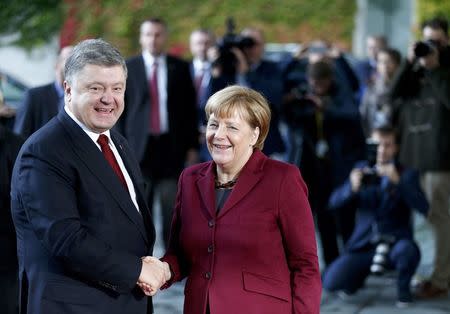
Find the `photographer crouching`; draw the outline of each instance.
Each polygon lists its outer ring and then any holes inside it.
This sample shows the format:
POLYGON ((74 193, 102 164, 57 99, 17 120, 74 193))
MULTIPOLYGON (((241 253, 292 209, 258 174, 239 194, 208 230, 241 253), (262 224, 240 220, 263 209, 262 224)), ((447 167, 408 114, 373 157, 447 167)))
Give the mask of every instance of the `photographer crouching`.
POLYGON ((428 210, 428 203, 420 186, 418 173, 402 166, 396 161, 396 157, 398 149, 395 130, 388 125, 374 129, 371 139, 377 145, 375 150, 373 144, 369 145, 368 154, 368 159, 375 159, 374 165, 370 166, 370 160, 358 162, 351 172, 349 179, 332 193, 329 203, 330 208, 336 210, 343 207, 348 208, 352 207, 357 208, 357 218, 354 231, 347 243, 345 252, 325 270, 323 278, 323 287, 329 291, 341 291, 347 294, 352 294, 362 287, 367 277, 372 273, 380 275, 386 269, 394 269, 398 272, 397 285, 397 306, 402 307, 408 306, 412 301, 410 283, 420 260, 420 251, 413 238, 412 219, 412 208, 425 215, 428 210), (376 157, 372 157, 375 151, 376 157))

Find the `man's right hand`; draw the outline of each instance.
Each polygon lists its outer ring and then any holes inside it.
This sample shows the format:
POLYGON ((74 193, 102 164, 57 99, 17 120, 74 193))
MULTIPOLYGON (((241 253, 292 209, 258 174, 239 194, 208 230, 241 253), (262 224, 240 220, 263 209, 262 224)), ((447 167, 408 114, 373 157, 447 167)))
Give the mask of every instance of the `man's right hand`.
POLYGON ((171 274, 169 266, 166 262, 162 262, 158 259, 154 257, 148 256, 143 258, 142 259, 142 267, 140 276, 137 283, 146 295, 151 296, 155 295, 157 291, 163 285, 171 278, 171 274))

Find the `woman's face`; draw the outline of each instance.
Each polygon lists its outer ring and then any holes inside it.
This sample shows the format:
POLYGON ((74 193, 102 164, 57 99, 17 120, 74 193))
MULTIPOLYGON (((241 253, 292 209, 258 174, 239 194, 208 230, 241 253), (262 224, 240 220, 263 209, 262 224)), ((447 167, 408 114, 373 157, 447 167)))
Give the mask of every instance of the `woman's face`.
POLYGON ((209 116, 206 132, 206 136, 207 146, 212 158, 218 167, 222 168, 226 171, 238 171, 243 167, 250 157, 253 151, 253 146, 257 141, 259 134, 259 127, 252 128, 248 122, 235 110, 232 115, 228 117, 217 117, 213 114, 209 116))

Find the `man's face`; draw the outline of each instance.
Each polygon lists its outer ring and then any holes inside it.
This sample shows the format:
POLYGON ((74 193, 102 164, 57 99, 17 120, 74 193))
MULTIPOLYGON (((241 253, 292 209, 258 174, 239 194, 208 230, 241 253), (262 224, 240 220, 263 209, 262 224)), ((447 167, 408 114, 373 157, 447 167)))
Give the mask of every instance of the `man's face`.
POLYGON ((440 47, 444 47, 448 45, 449 41, 447 36, 443 30, 438 28, 439 29, 435 29, 428 26, 425 26, 423 30, 423 39, 426 40, 430 40, 439 44, 440 47))
POLYGON ((141 47, 143 51, 147 51, 154 56, 158 56, 164 52, 165 45, 167 40, 167 32, 163 24, 150 22, 146 21, 141 25, 140 34, 140 41, 141 47))
POLYGON ((101 133, 112 128, 118 120, 124 109, 124 96, 126 80, 124 69, 120 65, 109 67, 88 64, 80 71, 74 74, 69 83, 66 79, 64 83, 65 95, 65 100, 70 110, 80 122, 82 122, 87 128, 96 133, 101 133))
POLYGON ((244 50, 245 56, 246 54, 247 59, 250 64, 255 64, 259 62, 262 58, 264 53, 265 45, 264 39, 262 33, 256 30, 249 30, 242 32, 241 36, 249 37, 253 39, 255 43, 252 47, 246 48, 244 50))
POLYGON ((207 61, 207 53, 212 44, 212 40, 210 35, 204 32, 197 31, 193 33, 192 34, 190 38, 190 49, 193 56, 194 57, 199 59, 203 61, 207 61))
POLYGON ((374 37, 368 37, 367 40, 366 44, 367 54, 368 58, 372 60, 376 60, 378 52, 385 46, 382 40, 378 39, 374 37))
POLYGON ((393 161, 398 151, 398 147, 396 143, 394 134, 382 134, 378 131, 374 131, 372 135, 372 140, 378 144, 377 151, 377 164, 385 164, 393 161))
POLYGON ((313 93, 314 94, 318 96, 324 96, 329 94, 332 84, 332 78, 322 78, 318 79, 310 78, 308 80, 308 84, 309 84, 313 93))

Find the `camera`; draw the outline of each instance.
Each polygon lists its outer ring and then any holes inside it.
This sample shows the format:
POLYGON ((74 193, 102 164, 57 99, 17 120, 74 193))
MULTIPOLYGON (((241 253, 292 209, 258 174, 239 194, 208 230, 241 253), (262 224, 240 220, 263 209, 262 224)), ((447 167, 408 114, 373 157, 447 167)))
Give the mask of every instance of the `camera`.
POLYGON ((421 41, 417 42, 414 48, 414 55, 418 58, 426 57, 427 56, 432 53, 432 52, 435 48, 436 50, 438 46, 435 41, 429 40, 427 41, 421 41))
POLYGON ((376 246, 375 251, 370 268, 371 273, 375 275, 379 276, 383 275, 386 270, 388 266, 388 260, 392 245, 394 244, 395 240, 392 236, 382 235, 378 238, 378 243, 376 246))
POLYGON ((303 98, 305 98, 308 93, 309 95, 309 87, 307 83, 305 82, 298 85, 291 90, 294 96, 297 100, 303 100, 303 98))
POLYGON ((363 171, 363 175, 361 181, 362 186, 373 185, 379 184, 381 179, 378 175, 375 168, 376 162, 377 161, 378 143, 369 139, 367 140, 366 141, 366 160, 368 161, 368 165, 369 167, 363 171))
POLYGON ((217 44, 219 55, 217 59, 213 62, 212 66, 215 67, 215 66, 220 67, 223 74, 226 75, 235 75, 238 61, 235 56, 231 50, 233 48, 237 48, 241 50, 248 48, 252 48, 256 43, 252 38, 247 36, 243 36, 235 34, 235 26, 234 19, 230 17, 226 21, 226 32, 222 38, 218 40, 217 44))

